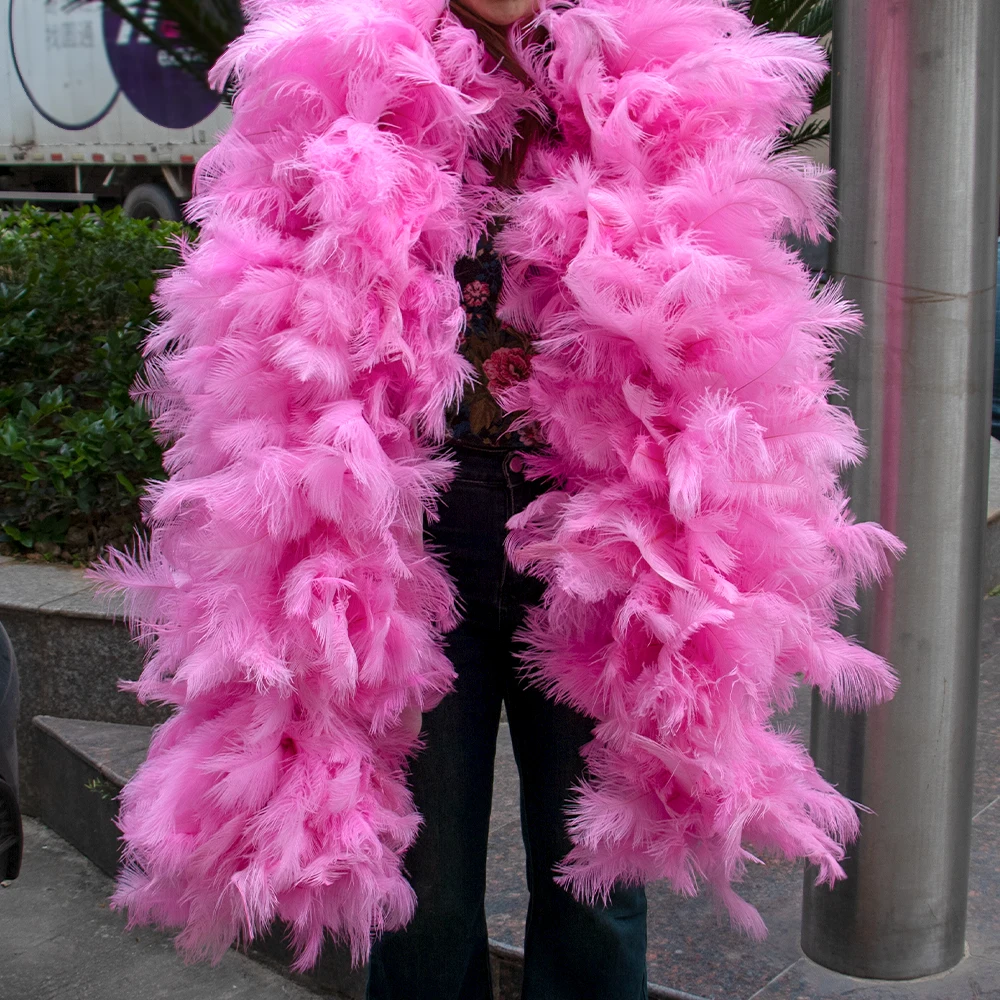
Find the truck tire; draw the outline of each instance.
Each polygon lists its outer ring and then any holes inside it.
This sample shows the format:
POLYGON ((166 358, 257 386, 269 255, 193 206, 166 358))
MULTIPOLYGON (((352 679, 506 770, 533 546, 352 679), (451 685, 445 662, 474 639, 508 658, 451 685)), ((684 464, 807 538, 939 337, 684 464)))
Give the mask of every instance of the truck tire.
POLYGON ((125 215, 132 218, 159 219, 171 221, 180 221, 182 216, 179 204, 171 192, 160 184, 144 183, 138 185, 129 192, 124 201, 123 210, 125 215))

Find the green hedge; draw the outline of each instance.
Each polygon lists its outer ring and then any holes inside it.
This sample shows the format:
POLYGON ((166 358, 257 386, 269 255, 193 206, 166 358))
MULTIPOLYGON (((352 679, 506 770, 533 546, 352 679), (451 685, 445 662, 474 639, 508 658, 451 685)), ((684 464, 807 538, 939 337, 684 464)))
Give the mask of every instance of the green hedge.
POLYGON ((29 206, 0 220, 0 526, 14 548, 73 558, 92 558, 103 545, 125 542, 138 518, 138 496, 143 480, 162 477, 161 453, 143 407, 129 399, 129 390, 142 367, 140 344, 153 312, 150 298, 156 275, 178 262, 175 240, 182 226, 127 218, 118 209, 105 213, 82 208, 68 214, 51 214, 29 206))

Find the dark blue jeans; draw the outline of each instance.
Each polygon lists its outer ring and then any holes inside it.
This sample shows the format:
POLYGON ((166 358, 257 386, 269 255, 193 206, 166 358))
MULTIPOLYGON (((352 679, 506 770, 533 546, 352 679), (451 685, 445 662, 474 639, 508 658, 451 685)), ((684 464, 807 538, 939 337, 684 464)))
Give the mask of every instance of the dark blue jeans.
POLYGON ((564 828, 564 808, 583 767, 578 749, 591 738, 591 721, 565 706, 558 705, 518 678, 515 635, 527 606, 540 600, 541 585, 514 572, 504 557, 505 521, 538 494, 540 488, 523 480, 513 456, 461 448, 459 476, 444 499, 441 520, 430 531, 457 582, 465 621, 448 638, 448 652, 457 673, 456 689, 423 719, 424 750, 411 762, 411 786, 425 823, 405 861, 418 900, 416 915, 407 929, 386 935, 372 947, 368 1000, 492 1000, 484 894, 495 752, 501 705, 505 705, 520 781, 521 828, 527 856, 527 883, 530 895, 525 936, 524 1000, 646 1000, 646 900, 642 888, 616 889, 608 906, 585 906, 553 882, 553 868, 571 847, 564 828))

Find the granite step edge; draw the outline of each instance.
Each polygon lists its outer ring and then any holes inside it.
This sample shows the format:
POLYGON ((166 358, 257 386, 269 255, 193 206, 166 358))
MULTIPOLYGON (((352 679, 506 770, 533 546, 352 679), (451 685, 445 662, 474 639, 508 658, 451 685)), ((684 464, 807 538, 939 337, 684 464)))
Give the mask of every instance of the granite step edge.
POLYGON ((124 619, 124 602, 119 595, 98 595, 94 582, 88 579, 85 569, 47 562, 29 562, 3 555, 0 559, 0 610, 43 613, 47 615, 94 619, 121 623, 124 619))
POLYGON ((148 726, 76 719, 37 714, 32 720, 33 726, 85 761, 106 780, 120 789, 133 775, 147 755, 153 728, 148 726))

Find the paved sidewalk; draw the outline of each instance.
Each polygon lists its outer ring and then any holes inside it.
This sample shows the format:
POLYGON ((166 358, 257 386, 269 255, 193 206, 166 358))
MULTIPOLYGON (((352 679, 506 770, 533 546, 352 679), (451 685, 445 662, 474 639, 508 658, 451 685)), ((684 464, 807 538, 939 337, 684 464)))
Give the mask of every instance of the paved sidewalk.
POLYGON ((0 997, 4 1000, 222 1000, 307 1000, 315 995, 259 964, 231 950, 215 968, 205 964, 185 965, 175 951, 170 936, 145 928, 126 933, 124 918, 107 907, 112 881, 87 859, 37 820, 25 819, 26 846, 21 876, 0 891, 0 997))

